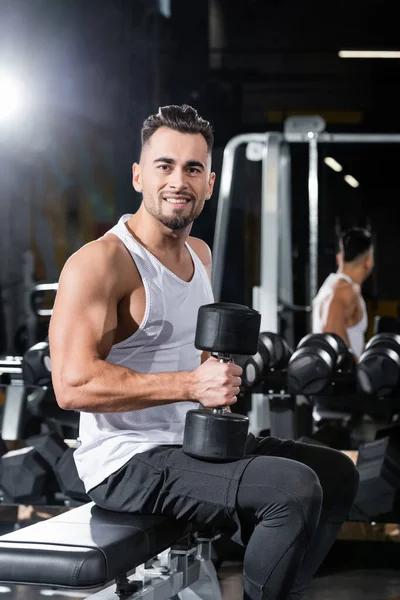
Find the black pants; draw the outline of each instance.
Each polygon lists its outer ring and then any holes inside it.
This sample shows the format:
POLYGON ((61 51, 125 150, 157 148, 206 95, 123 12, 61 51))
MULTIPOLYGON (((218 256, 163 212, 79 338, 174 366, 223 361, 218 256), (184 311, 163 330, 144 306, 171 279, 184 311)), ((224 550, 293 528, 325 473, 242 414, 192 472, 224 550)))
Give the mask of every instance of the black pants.
POLYGON ((336 450, 273 438, 251 438, 246 458, 232 463, 212 463, 195 459, 185 455, 180 446, 160 446, 135 456, 125 465, 90 492, 91 498, 101 507, 110 510, 148 514, 157 514, 186 519, 202 525, 215 525, 232 536, 233 540, 246 546, 244 561, 244 599, 249 600, 297 600, 302 598, 307 585, 334 542, 341 524, 347 518, 356 494, 358 485, 358 472, 349 458, 336 450))

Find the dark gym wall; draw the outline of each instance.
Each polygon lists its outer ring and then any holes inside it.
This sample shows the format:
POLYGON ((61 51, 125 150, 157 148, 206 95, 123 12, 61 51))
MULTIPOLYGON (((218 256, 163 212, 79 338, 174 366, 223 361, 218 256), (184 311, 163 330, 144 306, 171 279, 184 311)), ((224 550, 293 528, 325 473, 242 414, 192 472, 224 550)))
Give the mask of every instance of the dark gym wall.
MULTIPOLYGON (((53 248, 55 271, 45 266, 43 241, 48 238, 62 240, 60 233, 66 203, 73 204, 74 193, 80 188, 82 204, 86 206, 83 242, 96 236, 95 220, 105 229, 122 213, 136 210, 140 200, 131 187, 131 164, 140 154, 140 126, 145 117, 163 104, 187 102, 194 105, 204 117, 212 121, 215 131, 214 165, 219 179, 223 148, 231 137, 243 132, 281 130, 286 115, 312 111, 325 114, 329 131, 369 132, 400 131, 398 61, 347 62, 337 59, 337 49, 346 45, 389 46, 397 40, 396 20, 386 18, 394 2, 381 3, 372 0, 336 3, 328 21, 310 0, 301 3, 254 0, 205 0, 189 7, 187 0, 171 0, 171 17, 162 16, 158 0, 117 0, 113 2, 70 0, 67 4, 43 0, 5 0, 1 3, 0 28, 2 59, 17 70, 25 65, 27 95, 32 108, 30 116, 13 136, 0 136, 0 153, 12 155, 12 166, 0 182, 1 220, 8 224, 9 200, 22 217, 26 203, 34 209, 27 213, 25 227, 9 225, 14 233, 10 248, 28 247, 29 225, 35 222, 36 264, 37 278, 53 278, 69 251, 68 246, 53 248), (12 178, 16 196, 7 192, 12 178)), ((361 181, 360 190, 351 190, 326 169, 321 151, 320 176, 321 192, 320 279, 335 267, 335 223, 369 222, 377 235, 377 270, 366 289, 367 295, 390 299, 400 298, 400 282, 392 275, 398 271, 397 232, 397 147, 373 152, 368 157, 355 148, 337 149, 338 156, 361 181)), ((252 284, 257 283, 257 260, 259 180, 256 170, 243 159, 235 170, 235 197, 228 239, 235 240, 228 253, 223 293, 225 300, 249 301, 252 284)), ((293 147, 293 266, 296 302, 302 304, 306 296, 308 249, 307 152, 293 147)), ((212 245, 218 186, 193 232, 212 245)), ((3 289, 13 282, 15 273, 5 272, 1 280, 3 289)))

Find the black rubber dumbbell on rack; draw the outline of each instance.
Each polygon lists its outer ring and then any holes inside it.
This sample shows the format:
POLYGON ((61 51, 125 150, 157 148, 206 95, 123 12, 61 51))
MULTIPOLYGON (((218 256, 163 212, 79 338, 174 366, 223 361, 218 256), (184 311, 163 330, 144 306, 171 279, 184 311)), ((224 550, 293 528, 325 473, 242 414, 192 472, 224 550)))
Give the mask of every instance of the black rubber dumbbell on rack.
POLYGON ((336 363, 336 371, 347 373, 355 373, 356 367, 356 361, 355 356, 351 348, 349 348, 344 340, 340 335, 333 333, 328 333, 337 341, 339 348, 339 352, 336 363))
POLYGON ((293 352, 283 337, 276 333, 270 332, 262 332, 259 336, 257 350, 257 354, 250 356, 241 355, 235 358, 235 362, 242 367, 243 371, 242 380, 242 390, 249 390, 260 383, 264 376, 269 373, 278 371, 286 368, 289 360, 293 352))
POLYGON ((332 379, 333 374, 336 368, 340 352, 339 344, 333 335, 324 333, 325 334, 308 334, 300 341, 288 364, 287 378, 288 384, 288 392, 291 394, 299 394, 310 395, 321 394, 328 386, 332 379))
MULTIPOLYGON (((260 313, 243 305, 230 303, 215 303, 199 307, 195 339, 196 348, 210 352, 222 362, 232 362, 234 355, 256 355, 261 318, 260 313)), ((247 439, 249 422, 246 416, 230 412, 224 407, 212 409, 200 409, 187 411, 183 444, 183 452, 195 458, 216 462, 225 462, 237 460, 245 455, 245 447, 247 439)))
POLYGON ((4 501, 8 502, 44 504, 75 501, 80 503, 89 501, 82 482, 78 475, 73 456, 74 449, 68 446, 56 432, 50 432, 45 434, 35 435, 25 440, 26 447, 3 453, 0 460, 0 488, 4 501))
POLYGON ((51 430, 56 430, 62 438, 77 438, 79 429, 79 414, 74 411, 66 411, 60 408, 56 400, 51 379, 51 365, 49 345, 48 340, 36 344, 27 350, 23 357, 21 365, 24 385, 32 389, 26 409, 26 427, 25 436, 40 433, 43 422, 47 424, 51 430))
POLYGON ((379 333, 371 338, 367 344, 357 366, 357 381, 360 391, 367 394, 375 395, 380 397, 387 396, 400 389, 400 335, 393 333, 379 333))

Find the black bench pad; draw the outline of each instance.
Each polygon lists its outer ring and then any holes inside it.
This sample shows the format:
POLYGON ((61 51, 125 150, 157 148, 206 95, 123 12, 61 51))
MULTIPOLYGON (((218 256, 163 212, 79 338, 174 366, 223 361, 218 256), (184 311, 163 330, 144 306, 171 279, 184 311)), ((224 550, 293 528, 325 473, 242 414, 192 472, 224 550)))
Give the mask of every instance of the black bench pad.
POLYGON ((55 517, 5 535, 0 538, 0 581, 6 583, 37 584, 76 588, 87 588, 101 586, 112 580, 118 575, 134 568, 170 546, 188 533, 187 525, 161 516, 145 516, 101 510, 91 502, 55 517))

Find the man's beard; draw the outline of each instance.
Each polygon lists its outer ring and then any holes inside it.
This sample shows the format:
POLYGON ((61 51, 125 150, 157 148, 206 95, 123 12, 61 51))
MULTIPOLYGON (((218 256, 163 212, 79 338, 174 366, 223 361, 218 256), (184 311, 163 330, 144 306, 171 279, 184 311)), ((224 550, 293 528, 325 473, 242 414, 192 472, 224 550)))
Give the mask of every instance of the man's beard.
MULTIPOLYGON (((155 206, 153 201, 148 201, 144 200, 144 204, 147 211, 166 227, 169 229, 177 231, 177 230, 184 229, 190 225, 201 213, 204 205, 204 201, 199 203, 190 213, 185 215, 179 214, 180 213, 179 209, 176 209, 176 214, 167 215, 163 214, 161 207, 155 206)), ((190 202, 194 202, 193 197, 190 202)), ((162 202, 166 202, 163 199, 162 202)))
POLYGON ((154 215, 163 225, 172 230, 178 230, 183 229, 190 225, 194 220, 195 216, 189 215, 185 217, 177 215, 175 216, 168 216, 161 214, 157 215, 154 215))

